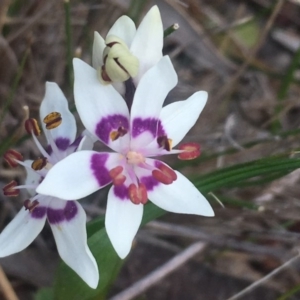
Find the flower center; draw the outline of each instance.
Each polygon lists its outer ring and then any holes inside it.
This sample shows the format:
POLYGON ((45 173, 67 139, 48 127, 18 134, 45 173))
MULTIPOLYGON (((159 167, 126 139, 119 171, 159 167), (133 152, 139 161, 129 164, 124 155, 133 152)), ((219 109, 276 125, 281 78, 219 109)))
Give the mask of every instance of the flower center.
POLYGON ((127 162, 129 164, 136 165, 142 163, 146 162, 145 161, 145 157, 140 153, 133 151, 129 151, 126 156, 127 162))

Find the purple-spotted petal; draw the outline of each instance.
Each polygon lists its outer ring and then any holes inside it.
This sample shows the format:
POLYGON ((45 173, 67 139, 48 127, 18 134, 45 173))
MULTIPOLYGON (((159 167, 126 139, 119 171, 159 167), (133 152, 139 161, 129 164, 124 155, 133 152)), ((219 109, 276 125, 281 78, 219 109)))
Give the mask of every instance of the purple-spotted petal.
POLYGON ((127 199, 122 199, 118 197, 114 191, 114 186, 109 190, 107 206, 105 222, 106 230, 112 244, 119 257, 123 259, 127 256, 130 251, 132 244, 132 242, 137 232, 141 222, 143 213, 143 205, 136 205, 127 199))
POLYGON ((134 22, 127 16, 121 16, 114 24, 111 28, 107 34, 107 37, 111 35, 117 36, 121 39, 126 43, 129 48, 131 44, 136 32, 136 28, 134 22))
POLYGON ((162 58, 163 38, 163 27, 161 18, 159 10, 157 6, 153 6, 146 15, 142 21, 138 28, 135 36, 130 48, 131 52, 139 59, 139 73, 134 79, 135 84, 137 85, 144 74, 162 58))
POLYGON ((167 95, 172 88, 174 88, 177 83, 177 76, 169 57, 165 55, 159 62, 159 63, 150 69, 142 78, 135 93, 133 104, 131 110, 131 128, 132 136, 131 147, 136 148, 142 144, 144 145, 151 142, 156 135, 161 135, 164 131, 160 123, 159 118, 163 103, 167 95))
POLYGON ((125 145, 128 147, 129 139, 128 133, 124 136, 113 141, 112 140, 110 135, 112 131, 116 131, 122 126, 125 130, 129 130, 129 112, 126 103, 119 93, 110 85, 101 85, 97 77, 97 71, 79 59, 74 59, 74 71, 75 77, 74 90, 74 94, 77 110, 84 125, 90 132, 107 145, 117 152, 125 145))
POLYGON ((63 201, 54 198, 49 204, 47 215, 56 243, 59 254, 66 264, 76 272, 90 287, 95 289, 97 287, 99 279, 99 273, 96 261, 88 247, 87 243, 86 222, 86 215, 82 207, 75 201, 63 201))
POLYGON ((4 257, 21 251, 31 244, 32 242, 40 232, 44 226, 46 218, 46 206, 38 206, 31 213, 23 207, 20 211, 14 218, 5 228, 0 235, 0 257, 4 257))
POLYGON ((177 175, 177 179, 172 184, 168 185, 160 184, 156 185, 150 190, 148 190, 148 195, 149 199, 156 205, 167 211, 176 213, 191 214, 207 216, 214 216, 214 213, 209 203, 203 195, 199 191, 187 178, 177 171, 175 171, 177 175))
POLYGON ((68 106, 68 102, 63 93, 57 84, 53 82, 47 82, 45 95, 40 107, 40 113, 41 123, 49 144, 49 135, 51 134, 59 149, 64 150, 75 140, 76 134, 76 122, 73 114, 69 111, 68 106), (62 123, 56 128, 49 130, 46 129, 45 124, 43 120, 48 114, 53 112, 60 112, 62 119, 62 123))
POLYGON ((179 101, 168 105, 163 108, 160 114, 160 119, 162 123, 162 126, 166 132, 168 138, 172 139, 172 147, 176 146, 185 136, 187 133, 196 122, 206 103, 207 99, 207 92, 203 91, 200 91, 195 93, 186 100, 184 101, 179 101))
POLYGON ((93 50, 92 59, 92 64, 93 68, 97 69, 101 67, 103 64, 103 52, 105 48, 106 47, 105 42, 101 35, 97 32, 94 32, 93 50))
POLYGON ((77 200, 86 196, 111 183, 111 178, 108 171, 117 166, 121 155, 114 153, 100 153, 93 151, 80 151, 70 155, 53 166, 49 171, 47 175, 37 189, 38 193, 52 196, 66 200, 73 199, 77 200))

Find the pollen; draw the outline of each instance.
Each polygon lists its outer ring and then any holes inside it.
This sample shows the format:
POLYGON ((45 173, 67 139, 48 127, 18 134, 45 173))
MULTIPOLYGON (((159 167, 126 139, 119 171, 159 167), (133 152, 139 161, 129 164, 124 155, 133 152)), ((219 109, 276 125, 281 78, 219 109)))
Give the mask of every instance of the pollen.
POLYGON ((14 180, 13 180, 3 187, 3 192, 5 196, 14 197, 19 195, 19 190, 14 188, 17 186, 17 182, 14 180))
POLYGON ((158 181, 166 185, 172 184, 177 178, 177 175, 174 170, 170 168, 164 164, 161 163, 158 167, 159 168, 152 171, 152 176, 158 181))
POLYGON ((58 112, 50 112, 43 120, 43 121, 46 125, 46 129, 50 130, 53 129, 57 128, 62 122, 61 114, 58 112))
POLYGON ((116 130, 111 132, 110 135, 110 139, 113 141, 117 140, 119 137, 123 137, 128 131, 122 126, 121 126, 116 130))
POLYGON ((25 208, 25 210, 29 210, 30 214, 39 204, 39 202, 37 200, 31 201, 28 199, 26 200, 25 200, 23 205, 25 208))
POLYGON ((146 204, 148 200, 147 190, 145 184, 141 183, 140 182, 138 186, 132 183, 132 184, 129 185, 128 190, 128 195, 131 202, 138 205, 139 204, 146 204))
POLYGON ((179 159, 182 160, 191 160, 197 158, 199 155, 200 157, 200 145, 196 143, 187 143, 179 146, 179 150, 183 150, 182 151, 178 156, 179 159))
POLYGON ((15 150, 11 149, 9 149, 3 156, 7 163, 8 163, 10 167, 14 167, 13 168, 18 166, 18 162, 16 161, 23 161, 23 157, 22 154, 15 150))
POLYGON ((168 151, 171 151, 172 149, 172 139, 168 139, 168 137, 166 136, 160 136, 157 138, 157 142, 160 147, 168 151))
POLYGON ((32 169, 36 171, 41 170, 46 167, 47 163, 47 158, 43 157, 42 157, 40 158, 39 158, 33 161, 31 165, 32 169))
POLYGON ((117 166, 109 171, 109 174, 112 180, 114 185, 122 185, 126 180, 126 176, 123 174, 122 173, 124 169, 122 166, 117 166))
POLYGON ((25 130, 26 130, 28 134, 34 134, 35 136, 39 136, 41 132, 40 128, 36 119, 32 118, 25 120, 25 130))

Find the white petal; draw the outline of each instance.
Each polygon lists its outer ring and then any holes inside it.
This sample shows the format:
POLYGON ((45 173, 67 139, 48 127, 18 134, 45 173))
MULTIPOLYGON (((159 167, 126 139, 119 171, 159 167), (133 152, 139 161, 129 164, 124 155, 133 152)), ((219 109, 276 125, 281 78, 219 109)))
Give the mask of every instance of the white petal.
MULTIPOLYGON (((75 201, 69 201, 74 204, 73 208, 77 208, 76 214, 71 218, 62 220, 59 222, 50 224, 56 243, 59 254, 66 264, 76 272, 90 287, 95 289, 97 287, 99 279, 99 273, 96 261, 87 245, 86 220, 86 215, 82 207, 75 201)), ((50 201, 50 207, 55 206, 53 202, 63 202, 65 206, 68 202, 57 200, 50 201)))
POLYGON ((159 10, 157 6, 153 6, 146 15, 142 21, 138 28, 130 49, 133 54, 139 59, 140 66, 138 75, 134 79, 134 81, 137 85, 143 75, 148 70, 158 62, 162 58, 163 38, 163 27, 161 18, 159 10))
POLYGON ((94 143, 97 141, 94 136, 90 134, 87 130, 84 130, 83 134, 82 132, 82 136, 83 136, 76 150, 77 151, 88 150, 92 150, 94 146, 94 143))
POLYGON ((136 32, 136 28, 134 22, 127 16, 121 16, 113 25, 107 34, 107 37, 111 35, 112 35, 116 36, 120 38, 130 47, 131 44, 136 32))
POLYGON ((139 145, 151 142, 156 135, 158 130, 158 122, 163 103, 167 95, 172 88, 174 88, 177 83, 177 75, 168 56, 164 56, 159 62, 159 63, 150 69, 142 78, 136 90, 131 110, 131 130, 133 139, 131 144, 134 148, 139 145), (142 133, 149 136, 142 137, 142 133), (143 140, 142 141, 138 140, 134 140, 138 138, 143 140))
POLYGON ((44 207, 44 212, 42 218, 32 217, 30 212, 23 207, 20 211, 14 218, 5 228, 0 235, 0 257, 4 257, 21 251, 31 244, 32 242, 40 232, 44 226, 46 218, 46 207, 44 207))
POLYGON ((104 40, 98 32, 94 32, 93 51, 92 58, 92 62, 93 68, 97 69, 103 65, 103 52, 106 46, 104 40))
POLYGON ((149 191, 148 192, 149 199, 156 205, 160 207, 165 210, 176 213, 191 214, 207 216, 214 216, 214 213, 209 203, 203 195, 199 191, 187 178, 177 171, 175 171, 177 175, 177 180, 169 185, 160 184, 154 187, 153 190, 149 191))
POLYGON ((111 182, 111 178, 108 171, 117 166, 119 157, 121 155, 114 153, 100 153, 93 151, 80 151, 70 155, 53 166, 49 171, 47 175, 36 190, 38 193, 52 196, 66 200, 74 199, 75 200, 82 198, 92 193, 105 186, 111 182))
MULTIPOLYGON (((46 90, 45 95, 40 107, 40 117, 42 126, 48 140, 49 142, 49 135, 51 134, 53 138, 57 143, 59 148, 59 140, 67 140, 70 145, 75 139, 76 135, 76 122, 73 114, 69 111, 68 106, 68 102, 63 93, 57 84, 53 82, 46 82, 46 90), (43 119, 51 112, 60 112, 62 119, 62 123, 56 128, 50 131, 46 129, 43 119)), ((47 143, 50 144, 50 142, 47 143)))
POLYGON ((97 71, 79 59, 74 59, 74 72, 75 76, 74 91, 75 103, 82 122, 86 128, 88 130, 99 139, 117 152, 120 150, 120 142, 129 144, 129 135, 127 134, 113 142, 111 140, 109 135, 111 130, 116 130, 121 126, 128 130, 129 114, 127 106, 124 100, 118 92, 110 85, 104 85, 100 83, 97 77, 97 71))
POLYGON ((113 246, 120 258, 125 258, 131 250, 132 242, 136 234, 141 223, 143 212, 143 205, 137 205, 133 204, 130 200, 126 199, 121 199, 115 195, 113 186, 109 191, 108 198, 106 214, 105 223, 107 233, 113 246))
POLYGON ((168 138, 172 139, 172 147, 176 146, 184 137, 191 128, 196 122, 206 103, 207 99, 207 92, 203 91, 200 91, 195 93, 185 101, 181 101, 175 102, 164 107, 163 108, 160 114, 160 118, 162 122, 163 127, 167 134, 168 138))

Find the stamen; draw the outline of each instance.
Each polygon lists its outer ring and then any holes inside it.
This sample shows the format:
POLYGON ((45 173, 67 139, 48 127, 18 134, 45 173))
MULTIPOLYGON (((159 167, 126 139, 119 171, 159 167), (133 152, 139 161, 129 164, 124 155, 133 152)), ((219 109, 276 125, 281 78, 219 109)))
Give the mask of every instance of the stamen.
POLYGON ((12 181, 3 187, 3 192, 5 196, 14 197, 19 195, 19 190, 14 188, 17 186, 17 182, 14 180, 12 181))
POLYGON ((41 131, 38 124, 37 120, 33 118, 32 118, 25 120, 25 128, 28 134, 32 134, 36 136, 39 136, 41 132, 41 131))
POLYGON ((132 184, 129 185, 128 190, 128 194, 130 199, 132 203, 137 204, 146 204, 148 200, 147 190, 145 184, 141 183, 140 182, 138 186, 132 183, 132 184))
POLYGON ((62 122, 61 114, 58 112, 50 112, 43 120, 43 121, 46 125, 46 129, 50 130, 58 127, 62 122))
POLYGON ((200 156, 200 145, 196 143, 187 143, 179 146, 179 149, 183 151, 183 152, 178 155, 178 158, 181 160, 191 160, 200 156))
POLYGON ((25 210, 29 210, 30 213, 32 213, 32 212, 39 204, 39 202, 37 200, 31 201, 28 199, 26 201, 25 199, 23 206, 24 204, 25 210))
POLYGON ((152 176, 158 181, 164 184, 168 185, 172 183, 177 179, 177 175, 174 170, 163 164, 161 164, 157 167, 159 168, 152 171, 152 176))
POLYGON ((126 176, 123 174, 122 173, 124 168, 121 166, 117 166, 109 171, 109 174, 113 181, 113 184, 117 186, 118 185, 122 185, 126 180, 126 176))
POLYGON ((33 161, 31 165, 32 169, 36 171, 42 170, 47 165, 48 161, 46 157, 43 157, 39 158, 33 161))
POLYGON ((11 149, 9 149, 3 156, 7 163, 8 163, 10 167, 14 167, 13 168, 18 166, 18 161, 23 161, 23 157, 18 151, 11 149))
POLYGON ((160 147, 168 151, 171 151, 172 147, 172 139, 168 139, 167 136, 160 136, 157 138, 157 142, 160 147))
POLYGON ((110 134, 110 139, 113 141, 117 140, 120 137, 122 137, 129 131, 122 126, 120 126, 116 131, 112 131, 110 134))

